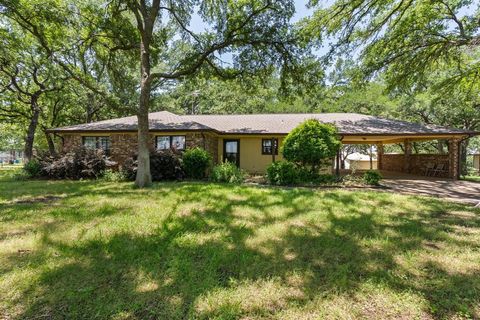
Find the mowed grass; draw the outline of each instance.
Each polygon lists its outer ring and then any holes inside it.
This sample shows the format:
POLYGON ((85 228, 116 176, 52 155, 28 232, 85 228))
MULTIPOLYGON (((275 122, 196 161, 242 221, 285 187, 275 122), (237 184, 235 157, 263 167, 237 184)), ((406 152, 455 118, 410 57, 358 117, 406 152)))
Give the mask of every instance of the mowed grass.
POLYGON ((480 176, 465 176, 461 178, 463 179, 461 180, 464 180, 474 182, 480 182, 480 176))
POLYGON ((89 181, 14 181, 4 178, 0 183, 0 318, 93 319, 383 319, 480 318, 480 213, 478 209, 429 198, 406 196, 383 192, 263 188, 202 183, 161 183, 148 190, 133 189, 131 183, 112 183, 89 181))

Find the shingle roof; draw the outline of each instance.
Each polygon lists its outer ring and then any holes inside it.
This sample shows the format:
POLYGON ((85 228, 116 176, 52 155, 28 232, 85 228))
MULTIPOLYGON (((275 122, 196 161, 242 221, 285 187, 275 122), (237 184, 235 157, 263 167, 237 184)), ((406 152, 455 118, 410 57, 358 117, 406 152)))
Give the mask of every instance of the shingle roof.
MULTIPOLYGON (((341 135, 412 135, 417 134, 421 135, 436 134, 464 134, 473 133, 464 130, 430 125, 424 125, 396 120, 381 118, 373 116, 353 113, 329 113, 307 114, 255 114, 233 115, 178 115, 165 111, 149 113, 150 130, 154 131, 191 130, 208 130, 230 134, 286 134, 302 122, 308 119, 316 119, 324 123, 331 123, 336 125, 341 135)), ((98 131, 130 131, 137 130, 137 116, 121 118, 53 129, 54 132, 98 131)))

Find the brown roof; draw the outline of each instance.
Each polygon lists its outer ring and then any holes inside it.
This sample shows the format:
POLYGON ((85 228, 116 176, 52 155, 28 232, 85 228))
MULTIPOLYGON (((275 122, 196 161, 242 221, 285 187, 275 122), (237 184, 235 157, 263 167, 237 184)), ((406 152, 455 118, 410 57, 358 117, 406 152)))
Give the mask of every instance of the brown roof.
MULTIPOLYGON (((287 134, 300 123, 308 119, 316 119, 321 122, 335 124, 341 135, 429 135, 458 134, 468 134, 472 133, 464 130, 430 125, 424 125, 402 121, 382 118, 367 115, 352 113, 329 113, 307 114, 254 114, 232 115, 178 115, 165 111, 149 113, 150 131, 168 131, 209 130, 226 134, 287 134)), ((100 131, 132 131, 137 130, 137 116, 121 118, 52 129, 53 132, 77 132, 100 131)))

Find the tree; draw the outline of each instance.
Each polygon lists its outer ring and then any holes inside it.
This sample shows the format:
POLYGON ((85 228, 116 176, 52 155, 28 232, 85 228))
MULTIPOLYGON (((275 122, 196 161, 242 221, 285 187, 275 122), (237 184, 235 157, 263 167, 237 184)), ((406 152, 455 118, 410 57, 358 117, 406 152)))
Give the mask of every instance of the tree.
MULTIPOLYGON (((384 75, 390 87, 413 86, 427 73, 435 70, 442 63, 449 64, 463 60, 468 56, 477 55, 480 42, 480 26, 478 19, 480 8, 473 0, 406 1, 402 0, 337 0, 331 5, 325 8, 319 8, 320 1, 316 0, 310 3, 318 9, 306 25, 305 30, 312 38, 334 36, 339 38, 334 43, 331 54, 350 49, 359 49, 365 74, 371 75, 380 70, 385 71, 384 75)), ((453 79, 477 78, 480 65, 479 59, 468 59, 468 63, 449 76, 453 79)))
POLYGON ((59 71, 55 70, 46 57, 39 52, 36 47, 29 44, 30 39, 17 34, 11 33, 7 35, 3 32, 5 36, 2 41, 2 47, 0 50, 0 93, 5 94, 6 99, 0 103, 0 118, 20 118, 28 123, 25 140, 24 156, 27 162, 32 159, 35 134, 39 123, 40 117, 44 109, 41 104, 41 101, 45 95, 52 92, 61 90, 62 84, 66 79, 58 75, 59 71))
POLYGON ((334 157, 341 146, 341 143, 338 137, 337 130, 333 125, 320 123, 318 120, 311 119, 304 122, 291 131, 284 140, 282 148, 282 153, 285 159, 298 164, 304 167, 309 167, 312 172, 316 172, 320 165, 324 164, 325 161, 334 157))
POLYGON ((148 115, 152 90, 165 83, 190 77, 202 71, 224 78, 229 78, 261 72, 272 72, 272 66, 282 65, 281 73, 284 79, 295 74, 296 58, 299 54, 298 43, 289 27, 289 20, 294 12, 293 2, 288 0, 225 1, 221 2, 200 1, 193 4, 188 1, 135 0, 119 1, 111 3, 112 17, 124 17, 126 8, 132 13, 135 19, 140 51, 140 96, 137 114, 138 122, 138 165, 136 185, 140 187, 148 186, 151 182, 149 163, 149 130, 148 115), (193 15, 199 16, 208 27, 202 32, 195 32, 190 26, 193 15), (234 63, 230 66, 222 62, 222 57, 228 54, 234 63))
MULTIPOLYGON (((133 67, 131 53, 125 52, 124 37, 135 43, 135 34, 130 34, 117 22, 113 28, 111 23, 105 19, 104 8, 101 3, 93 1, 41 1, 5 0, 0 3, 0 27, 2 46, 3 88, 9 87, 2 100, 3 114, 11 119, 21 117, 39 118, 37 125, 43 130, 45 139, 41 139, 41 143, 46 141, 50 151, 54 152, 54 138, 45 130, 51 127, 81 122, 89 122, 117 116, 124 116, 132 113, 132 102, 137 96, 135 82, 131 82, 136 76, 133 67), (36 99, 41 105, 34 113, 25 109, 26 86, 34 91, 36 83, 30 67, 35 67, 38 79, 44 80, 48 70, 48 82, 58 84, 60 90, 49 90, 47 83, 43 83, 46 89, 35 92, 40 93, 36 99), (68 78, 75 81, 63 81, 68 78), (20 61, 16 70, 16 62, 20 61), (19 94, 21 88, 24 92, 19 94)), ((26 138, 35 136, 30 133, 26 138)))

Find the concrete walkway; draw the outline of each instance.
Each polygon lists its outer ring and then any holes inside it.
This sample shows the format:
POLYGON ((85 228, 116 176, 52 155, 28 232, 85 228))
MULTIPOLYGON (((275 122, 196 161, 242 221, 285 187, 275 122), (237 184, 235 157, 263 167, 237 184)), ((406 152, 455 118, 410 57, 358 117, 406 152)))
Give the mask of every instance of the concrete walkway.
POLYGON ((391 191, 396 192, 409 194, 433 196, 448 200, 471 204, 475 205, 480 204, 480 183, 471 182, 459 180, 456 181, 448 179, 431 177, 425 177, 400 173, 381 171, 384 178, 381 183, 381 184, 391 189, 391 191))

